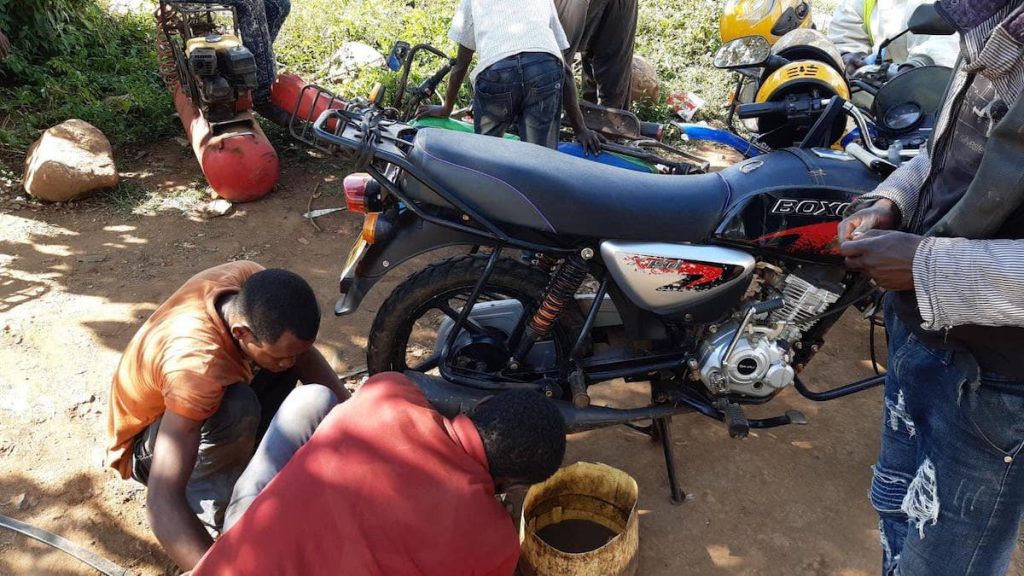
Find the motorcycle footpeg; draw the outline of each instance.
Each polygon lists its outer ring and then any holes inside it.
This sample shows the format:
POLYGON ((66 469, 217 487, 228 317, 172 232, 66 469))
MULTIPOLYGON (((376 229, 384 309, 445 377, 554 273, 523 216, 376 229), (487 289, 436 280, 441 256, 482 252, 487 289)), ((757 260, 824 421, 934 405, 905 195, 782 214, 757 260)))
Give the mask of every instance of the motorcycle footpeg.
POLYGON ((740 405, 723 400, 719 402, 719 408, 723 415, 729 434, 731 438, 744 438, 748 436, 750 428, 750 424, 744 413, 743 409, 740 405))
POLYGON ((569 374, 569 380, 572 396, 572 403, 575 408, 584 408, 590 405, 591 400, 587 392, 585 379, 581 371, 576 370, 569 374))
POLYGON ((808 420, 805 414, 798 410, 789 410, 786 412, 786 416, 788 419, 790 424, 797 425, 808 425, 808 420))

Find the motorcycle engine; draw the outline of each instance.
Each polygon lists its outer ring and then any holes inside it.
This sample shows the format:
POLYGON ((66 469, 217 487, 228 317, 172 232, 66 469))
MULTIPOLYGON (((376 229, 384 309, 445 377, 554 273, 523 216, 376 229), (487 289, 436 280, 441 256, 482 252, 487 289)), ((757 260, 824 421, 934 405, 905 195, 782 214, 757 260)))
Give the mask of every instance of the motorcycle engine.
POLYGON ((251 107, 251 90, 256 89, 256 63, 253 55, 235 35, 211 35, 189 39, 186 44, 186 53, 189 68, 199 101, 195 103, 200 107, 209 122, 214 123, 227 121, 233 118, 238 110, 243 110, 251 107))
POLYGON ((823 312, 840 297, 838 293, 816 286, 790 273, 775 283, 782 292, 783 305, 775 311, 755 316, 744 327, 742 320, 733 320, 718 326, 712 337, 706 340, 701 349, 699 367, 700 379, 713 394, 738 394, 750 397, 766 397, 791 384, 795 375, 792 362, 791 344, 800 339, 803 333, 815 324, 814 317, 823 312))

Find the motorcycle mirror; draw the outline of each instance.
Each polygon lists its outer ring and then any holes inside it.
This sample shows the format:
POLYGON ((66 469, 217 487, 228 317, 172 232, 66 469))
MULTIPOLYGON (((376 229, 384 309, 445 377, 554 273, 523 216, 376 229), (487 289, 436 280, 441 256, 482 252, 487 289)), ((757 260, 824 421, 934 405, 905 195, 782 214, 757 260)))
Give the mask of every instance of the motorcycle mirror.
POLYGON ((395 43, 387 59, 387 65, 389 69, 397 72, 401 67, 407 56, 411 46, 406 42, 399 40, 395 42, 395 43))
POLYGON ((908 33, 924 35, 936 35, 941 36, 954 34, 956 30, 937 10, 934 4, 921 4, 914 11, 908 21, 908 28, 891 38, 886 39, 879 47, 876 59, 876 63, 883 63, 884 49, 894 41, 908 33))
POLYGON ((721 69, 742 68, 760 65, 767 61, 771 53, 771 47, 765 38, 758 36, 748 36, 735 39, 722 45, 717 52, 714 59, 714 66, 721 69))
POLYGON ((921 4, 913 12, 908 22, 908 30, 914 34, 929 35, 937 35, 941 36, 954 34, 956 30, 937 10, 934 4, 921 4))

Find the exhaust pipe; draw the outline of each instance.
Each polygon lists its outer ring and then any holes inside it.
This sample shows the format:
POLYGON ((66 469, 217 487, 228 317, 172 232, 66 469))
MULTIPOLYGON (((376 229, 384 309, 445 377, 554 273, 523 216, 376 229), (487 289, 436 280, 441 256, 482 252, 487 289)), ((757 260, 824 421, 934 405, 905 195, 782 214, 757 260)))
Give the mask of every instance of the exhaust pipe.
MULTIPOLYGON (((663 405, 629 409, 619 409, 593 405, 577 409, 569 402, 558 400, 552 400, 561 412, 566 424, 567 434, 624 424, 636 421, 661 418, 693 410, 685 406, 663 405)), ((490 391, 477 389, 452 383, 441 378, 417 372, 408 371, 404 374, 416 384, 435 408, 446 417, 452 418, 460 414, 468 414, 482 400, 495 394, 490 391)))

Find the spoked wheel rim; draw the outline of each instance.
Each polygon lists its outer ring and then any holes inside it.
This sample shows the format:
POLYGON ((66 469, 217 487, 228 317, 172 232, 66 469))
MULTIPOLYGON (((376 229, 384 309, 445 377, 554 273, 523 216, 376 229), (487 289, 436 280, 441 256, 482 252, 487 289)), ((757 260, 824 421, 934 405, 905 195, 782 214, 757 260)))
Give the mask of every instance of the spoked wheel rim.
MULTIPOLYGON (((480 295, 472 312, 462 328, 453 338, 451 347, 446 351, 444 347, 474 286, 465 286, 441 292, 423 303, 405 323, 395 347, 405 350, 405 357, 396 368, 438 375, 442 361, 448 370, 457 375, 473 378, 500 378, 524 382, 557 375, 559 363, 566 358, 565 337, 557 327, 545 339, 538 342, 535 348, 542 351, 547 347, 553 348, 555 362, 543 363, 528 362, 521 366, 509 366, 511 338, 524 321, 523 315, 532 313, 536 306, 535 298, 504 287, 487 287, 480 295), (499 321, 479 314, 480 310, 498 309, 499 321)), ((529 360, 538 359, 538 354, 532 351, 529 360)))

